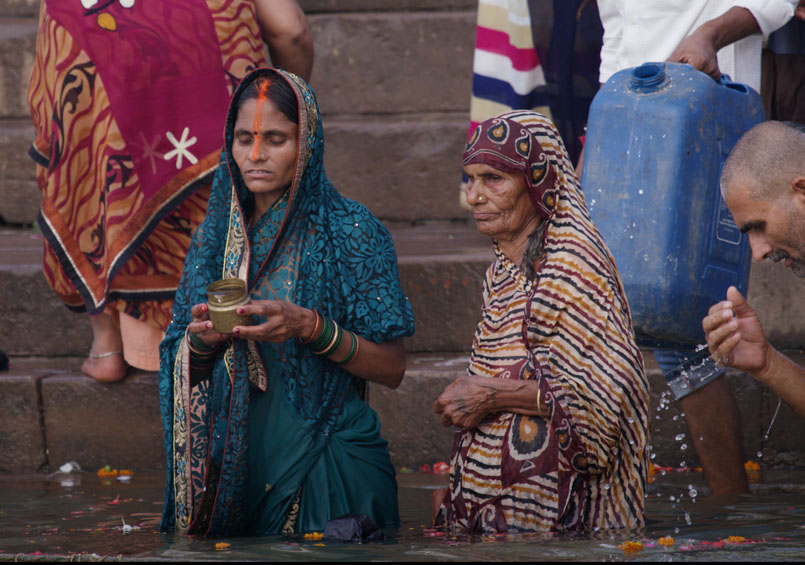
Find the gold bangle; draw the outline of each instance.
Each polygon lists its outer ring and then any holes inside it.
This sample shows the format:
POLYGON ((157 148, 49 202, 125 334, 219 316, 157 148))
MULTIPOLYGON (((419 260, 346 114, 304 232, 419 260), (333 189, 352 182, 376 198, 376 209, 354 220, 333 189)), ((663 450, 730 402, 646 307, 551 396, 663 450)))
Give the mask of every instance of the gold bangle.
POLYGON ((333 320, 331 320, 332 325, 333 323, 334 330, 332 338, 324 349, 317 351, 313 351, 314 354, 324 356, 328 356, 334 353, 338 348, 340 344, 342 337, 342 332, 337 323, 333 320))
POLYGON ((311 334, 307 339, 302 340, 302 343, 306 345, 312 342, 318 331, 321 317, 316 310, 313 310, 316 319, 313 332, 311 334))
POLYGON ((542 415, 542 411, 540 403, 541 403, 541 379, 538 383, 537 405, 537 410, 540 414, 541 417, 542 415))

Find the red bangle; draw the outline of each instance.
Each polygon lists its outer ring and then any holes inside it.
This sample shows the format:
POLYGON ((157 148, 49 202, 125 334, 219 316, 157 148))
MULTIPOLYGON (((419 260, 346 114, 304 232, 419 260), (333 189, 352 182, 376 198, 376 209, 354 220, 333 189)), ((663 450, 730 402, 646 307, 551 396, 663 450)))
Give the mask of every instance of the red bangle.
POLYGON ((318 330, 321 318, 317 311, 313 310, 315 317, 316 315, 316 320, 313 331, 310 336, 306 339, 302 340, 302 344, 308 344, 312 342, 318 330))

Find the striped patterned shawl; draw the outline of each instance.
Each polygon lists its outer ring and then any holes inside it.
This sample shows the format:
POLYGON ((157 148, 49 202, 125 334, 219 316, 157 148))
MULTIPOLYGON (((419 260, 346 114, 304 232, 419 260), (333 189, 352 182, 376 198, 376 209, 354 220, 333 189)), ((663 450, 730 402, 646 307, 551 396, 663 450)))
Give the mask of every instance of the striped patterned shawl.
POLYGON ((628 306, 615 262, 590 218, 576 177, 554 125, 542 115, 531 112, 512 112, 501 116, 525 125, 546 152, 558 178, 558 198, 546 230, 543 254, 536 265, 537 277, 530 279, 497 249, 497 260, 488 268, 484 289, 484 311, 474 341, 468 374, 496 378, 540 379, 542 393, 551 415, 543 419, 502 412, 473 430, 457 429, 452 460, 451 503, 447 516, 452 524, 471 530, 504 530, 513 528, 532 531, 628 528, 643 525, 647 462, 649 392, 641 355, 635 343, 628 306), (527 345, 523 338, 523 320, 527 320, 527 345))

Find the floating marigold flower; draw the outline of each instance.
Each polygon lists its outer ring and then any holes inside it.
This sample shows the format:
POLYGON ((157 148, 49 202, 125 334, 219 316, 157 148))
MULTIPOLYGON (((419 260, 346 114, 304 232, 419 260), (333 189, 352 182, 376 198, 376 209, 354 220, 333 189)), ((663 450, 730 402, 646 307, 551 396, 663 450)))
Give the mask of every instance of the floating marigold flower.
POLYGON ((323 533, 319 532, 311 532, 313 533, 308 533, 304 534, 303 538, 307 540, 319 540, 323 538, 323 533))
POLYGON ((627 553, 633 553, 637 552, 642 551, 644 545, 640 542, 625 541, 624 543, 618 546, 618 548, 627 553))
POLYGON ((727 543, 735 543, 733 544, 743 543, 747 541, 745 537, 739 536, 729 536, 726 540, 727 543))
POLYGON ((749 472, 759 472, 760 470, 760 466, 757 462, 750 460, 749 460, 745 462, 744 466, 746 471, 749 472))
POLYGON ((658 540, 658 544, 664 547, 669 547, 673 546, 675 542, 674 538, 670 536, 665 536, 667 537, 663 537, 658 540))
POLYGON ((103 478, 113 478, 117 477, 119 473, 117 469, 112 469, 110 465, 106 465, 106 466, 97 471, 97 476, 103 478))
POLYGON ((230 548, 231 544, 224 542, 219 542, 214 545, 216 550, 225 550, 230 548))

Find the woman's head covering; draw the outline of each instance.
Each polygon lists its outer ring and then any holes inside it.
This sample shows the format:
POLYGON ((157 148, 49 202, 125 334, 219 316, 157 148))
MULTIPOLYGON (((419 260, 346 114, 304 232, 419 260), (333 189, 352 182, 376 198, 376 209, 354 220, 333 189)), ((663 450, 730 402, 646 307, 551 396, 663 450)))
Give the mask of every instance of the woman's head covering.
POLYGON ((568 161, 563 145, 560 153, 544 148, 539 138, 553 139, 555 147, 558 137, 552 124, 543 115, 533 112, 516 111, 488 119, 477 126, 470 136, 465 149, 463 164, 484 164, 509 174, 522 174, 531 200, 540 217, 545 220, 551 216, 555 207, 557 194, 568 161))

